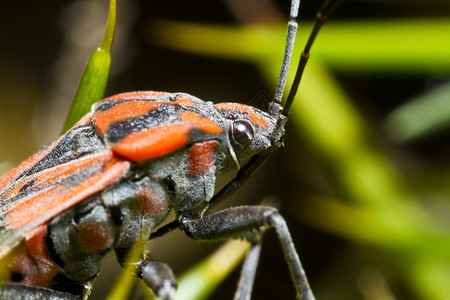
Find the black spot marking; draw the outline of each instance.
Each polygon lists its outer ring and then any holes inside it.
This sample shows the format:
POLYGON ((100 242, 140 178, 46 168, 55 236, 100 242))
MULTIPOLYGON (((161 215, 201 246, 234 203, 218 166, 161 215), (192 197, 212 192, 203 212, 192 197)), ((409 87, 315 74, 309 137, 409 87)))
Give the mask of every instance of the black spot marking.
POLYGON ((121 226, 122 225, 124 220, 124 216, 122 212, 122 210, 120 206, 110 206, 112 207, 108 207, 110 212, 110 214, 114 222, 117 226, 121 226))
POLYGON ((34 179, 28 182, 24 185, 22 187, 19 192, 20 193, 25 192, 33 187, 35 182, 36 182, 36 179, 34 179))
POLYGON ((176 184, 170 175, 163 179, 163 183, 164 183, 166 187, 170 197, 173 199, 176 197, 176 184))
POLYGON ((10 274, 10 281, 13 282, 21 282, 24 278, 23 274, 19 272, 13 271, 11 271, 10 274))
MULTIPOLYGON (((82 296, 84 292, 86 288, 86 287, 83 283, 77 282, 74 281, 70 279, 63 274, 57 274, 52 280, 51 284, 51 288, 58 291, 66 293, 69 293, 73 295, 79 295, 81 300, 81 294, 82 296)), ((96 277, 97 275, 93 276, 96 277)))
POLYGON ((129 252, 130 254, 130 249, 126 248, 116 248, 113 250, 115 250, 118 262, 121 264, 126 262, 129 252))

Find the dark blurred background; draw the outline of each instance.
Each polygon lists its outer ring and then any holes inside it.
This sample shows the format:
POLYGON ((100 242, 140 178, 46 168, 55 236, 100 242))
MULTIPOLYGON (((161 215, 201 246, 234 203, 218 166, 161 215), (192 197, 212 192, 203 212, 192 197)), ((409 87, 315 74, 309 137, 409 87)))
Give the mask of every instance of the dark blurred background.
MULTIPOLYGON (((34 1, 3 0, 0 17, 0 173, 1 175, 59 135, 82 71, 90 55, 101 40, 107 16, 108 3, 104 0, 74 1, 34 1)), ((262 90, 272 96, 275 83, 269 83, 252 61, 228 59, 189 53, 154 45, 148 25, 157 19, 200 24, 205 26, 218 25, 237 27, 244 23, 280 24, 288 17, 290 1, 248 1, 250 7, 242 7, 239 1, 119 0, 117 32, 113 52, 112 72, 106 95, 133 90, 184 91, 205 100, 249 103, 262 90)), ((345 195, 335 183, 333 169, 316 154, 307 137, 289 125, 286 145, 256 176, 234 195, 227 205, 260 203, 267 195, 286 218, 310 281, 319 299, 427 299, 416 291, 413 282, 403 278, 403 271, 379 248, 338 235, 303 220, 293 208, 310 196, 338 198, 345 202, 345 195)), ((450 177, 450 131, 447 126, 402 144, 390 138, 384 126, 386 118, 395 108, 448 83, 450 70, 427 70, 414 72, 353 72, 346 70, 331 70, 339 83, 352 100, 352 104, 365 122, 374 141, 408 184, 413 185, 428 174, 435 179, 433 192, 419 198, 419 204, 431 219, 436 218, 445 223, 450 212, 448 181, 450 177)), ((447 0, 419 1, 361 1, 346 1, 333 15, 327 26, 342 21, 438 19, 450 20, 450 4, 447 0)), ((275 234, 269 231, 265 236, 263 251, 254 289, 254 299, 293 299, 295 295, 275 234)), ((176 232, 151 243, 154 259, 168 261, 178 275, 207 255, 219 245, 194 242, 176 232)), ((231 299, 238 276, 236 270, 218 289, 210 299, 231 299)), ((300 22, 311 22, 322 1, 305 1, 301 3, 300 22)), ((112 280, 103 269, 92 299, 101 299, 112 280)), ((108 257, 104 268, 118 268, 114 257, 108 257)), ((279 46, 280 63, 284 44, 279 46)), ((441 36, 450 38, 449 31, 441 36)))

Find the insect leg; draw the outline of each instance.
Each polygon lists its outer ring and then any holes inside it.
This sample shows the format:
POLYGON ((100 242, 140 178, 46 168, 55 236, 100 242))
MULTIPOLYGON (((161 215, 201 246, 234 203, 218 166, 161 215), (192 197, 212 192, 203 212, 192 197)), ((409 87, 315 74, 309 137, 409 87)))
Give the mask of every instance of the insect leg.
POLYGON ((250 232, 263 228, 274 228, 277 234, 296 289, 298 294, 298 299, 307 300, 315 300, 308 283, 302 266, 294 245, 286 223, 282 216, 273 208, 261 206, 240 206, 226 209, 207 215, 200 219, 191 219, 186 217, 181 220, 182 227, 186 235, 194 239, 203 240, 220 240, 243 237, 247 238, 250 232))
POLYGON ((81 298, 72 294, 57 291, 41 287, 21 284, 19 283, 5 282, 0 284, 0 299, 5 300, 81 300, 81 298))
POLYGON ((237 290, 234 297, 234 300, 249 300, 251 296, 252 289, 254 284, 254 279, 256 274, 256 270, 258 265, 261 251, 262 244, 262 240, 260 239, 257 241, 253 242, 249 251, 247 254, 242 267, 241 275, 239 281, 237 290))
POLYGON ((156 296, 163 300, 170 300, 174 298, 177 285, 176 279, 174 273, 168 265, 162 262, 158 262, 150 261, 148 257, 144 254, 142 258, 137 262, 128 261, 128 250, 116 249, 118 259, 124 269, 128 271, 131 271, 132 275, 143 280, 146 285, 151 289, 156 296))
POLYGON ((140 272, 138 277, 142 279, 146 284, 146 285, 152 289, 158 297, 164 300, 169 300, 174 298, 176 290, 177 283, 174 275, 172 270, 167 264, 160 262, 156 262, 142 261, 140 265, 140 272))

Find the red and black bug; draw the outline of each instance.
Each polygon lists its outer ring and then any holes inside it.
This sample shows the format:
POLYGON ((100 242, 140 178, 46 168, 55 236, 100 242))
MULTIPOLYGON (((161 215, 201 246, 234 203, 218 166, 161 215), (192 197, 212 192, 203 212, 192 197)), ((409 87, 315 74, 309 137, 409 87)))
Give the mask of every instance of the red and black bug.
MULTIPOLYGON (((238 188, 282 145, 287 117, 309 54, 309 49, 333 1, 324 5, 318 15, 316 26, 306 47, 287 101, 282 107, 281 102, 297 26, 296 19, 299 1, 292 1, 286 48, 276 95, 267 112, 245 105, 234 103, 214 104, 183 93, 149 92, 131 92, 110 97, 95 104, 90 112, 64 135, 32 156, 0 179, 0 258, 2 262, 0 295, 2 299, 84 299, 88 297, 91 285, 98 273, 100 261, 108 251, 114 250, 121 265, 129 265, 127 258, 136 243, 160 236, 178 227, 194 240, 220 240, 239 237, 248 237, 247 233, 264 227, 276 229, 299 299, 314 299, 284 220, 275 209, 261 206, 241 206, 208 213, 211 208, 238 188), (214 195, 215 179, 231 170, 238 169, 237 177, 214 195), (177 215, 176 220, 156 230, 172 210, 177 215)), ((143 254, 137 262, 131 262, 134 275, 140 278, 162 299, 172 299, 176 289, 176 280, 167 264, 151 261, 143 254)), ((257 260, 249 259, 244 263, 242 281, 236 293, 237 299, 249 299, 257 260)), ((261 241, 253 236, 249 257, 259 257, 261 241)))

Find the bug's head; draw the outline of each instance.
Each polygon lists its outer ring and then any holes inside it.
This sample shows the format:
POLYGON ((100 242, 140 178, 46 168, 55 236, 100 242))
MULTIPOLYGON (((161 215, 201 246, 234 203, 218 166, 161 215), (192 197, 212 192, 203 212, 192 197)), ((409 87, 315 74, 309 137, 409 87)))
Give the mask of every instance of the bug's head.
POLYGON ((231 146, 230 153, 233 157, 237 166, 241 166, 253 156, 258 153, 270 149, 273 145, 272 137, 276 127, 275 119, 265 112, 251 106, 234 103, 220 103, 215 105, 216 110, 219 112, 228 124, 228 136, 231 146))

